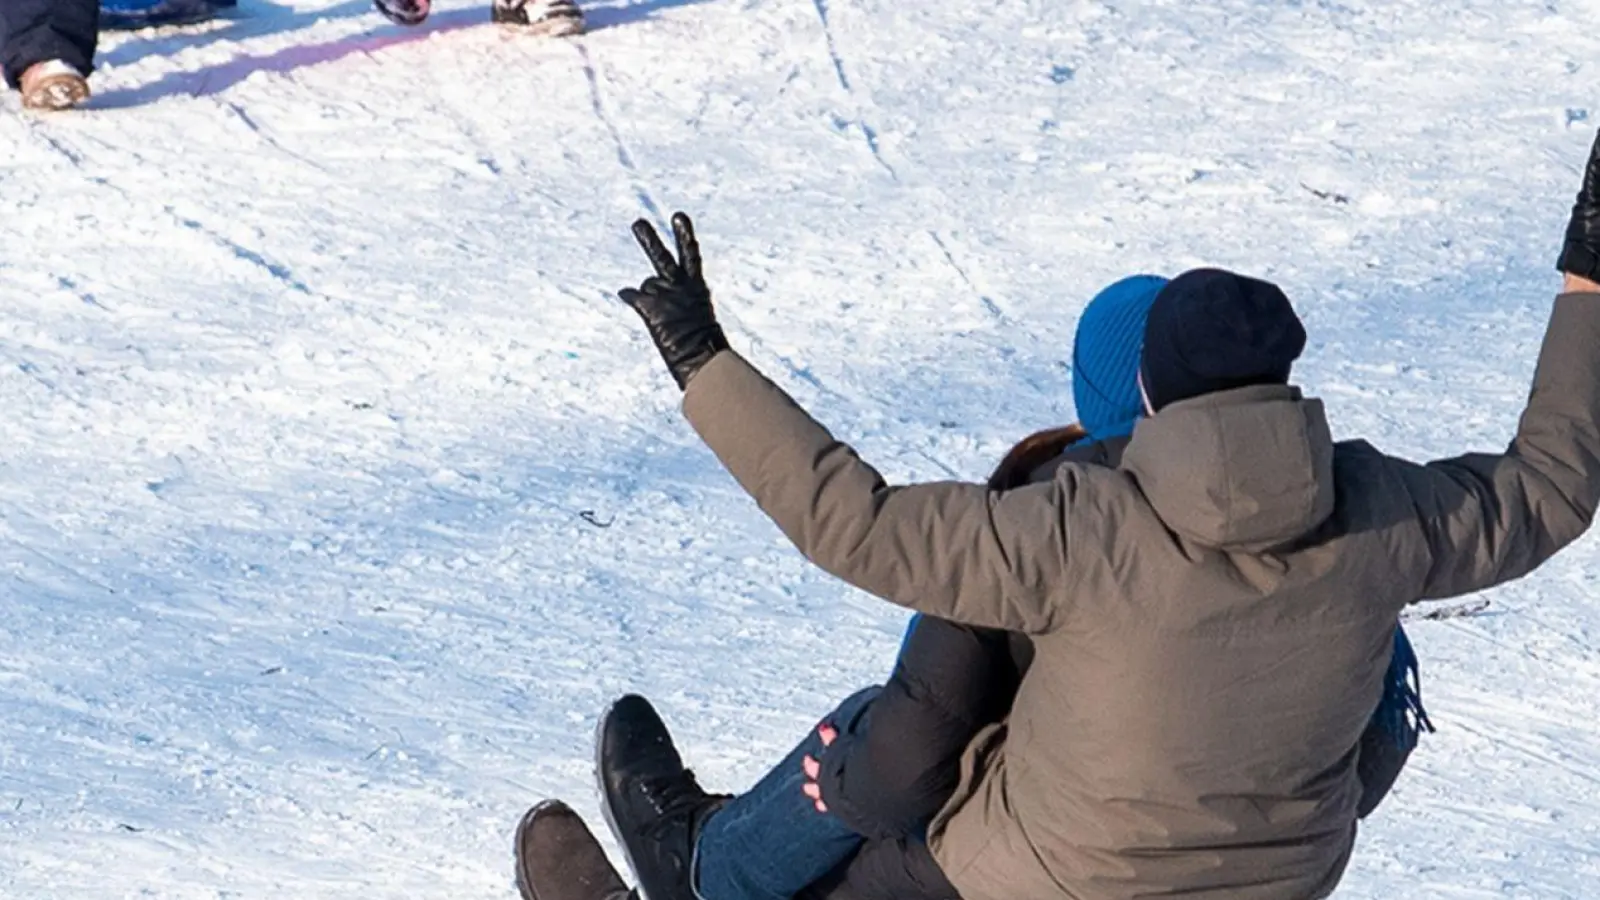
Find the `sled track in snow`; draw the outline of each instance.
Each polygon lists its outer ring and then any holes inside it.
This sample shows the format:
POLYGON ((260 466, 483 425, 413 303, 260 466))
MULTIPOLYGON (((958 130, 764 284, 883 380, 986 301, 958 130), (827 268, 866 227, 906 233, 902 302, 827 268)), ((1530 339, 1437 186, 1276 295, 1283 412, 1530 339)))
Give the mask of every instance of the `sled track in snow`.
POLYGON ((633 152, 614 119, 607 110, 605 99, 600 83, 600 69, 586 45, 580 43, 575 48, 582 61, 594 114, 603 125, 614 143, 617 161, 632 183, 633 188, 640 204, 659 226, 668 221, 637 165, 633 152))

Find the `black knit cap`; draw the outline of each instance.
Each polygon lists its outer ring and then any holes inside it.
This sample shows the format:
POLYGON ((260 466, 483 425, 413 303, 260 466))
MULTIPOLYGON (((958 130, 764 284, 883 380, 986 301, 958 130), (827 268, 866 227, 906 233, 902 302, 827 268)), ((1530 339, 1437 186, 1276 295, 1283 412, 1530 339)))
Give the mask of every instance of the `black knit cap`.
POLYGON ((1252 385, 1287 383, 1291 366, 1303 350, 1307 338, 1303 327, 1284 293, 1275 285, 1222 270, 1197 268, 1172 279, 1157 295, 1148 316, 1140 371, 1145 391, 1154 411, 1171 403, 1213 392, 1252 385))

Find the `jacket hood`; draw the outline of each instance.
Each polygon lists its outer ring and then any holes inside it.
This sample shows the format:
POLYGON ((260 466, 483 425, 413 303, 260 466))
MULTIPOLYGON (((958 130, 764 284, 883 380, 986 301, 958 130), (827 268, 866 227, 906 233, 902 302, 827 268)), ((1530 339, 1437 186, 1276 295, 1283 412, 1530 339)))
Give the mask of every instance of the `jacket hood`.
POLYGON ((1303 398, 1298 388, 1266 384, 1206 395, 1170 405, 1137 425, 1121 466, 1134 476, 1157 515, 1174 531, 1202 545, 1229 550, 1264 549, 1288 543, 1312 531, 1331 515, 1334 507, 1333 445, 1321 401, 1303 398))

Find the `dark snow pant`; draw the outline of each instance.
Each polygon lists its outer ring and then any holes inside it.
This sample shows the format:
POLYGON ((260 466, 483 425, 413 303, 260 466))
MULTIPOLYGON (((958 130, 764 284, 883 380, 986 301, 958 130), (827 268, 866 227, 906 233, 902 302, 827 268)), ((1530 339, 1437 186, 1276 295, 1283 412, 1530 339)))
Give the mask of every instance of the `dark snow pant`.
POLYGON ((958 893, 948 880, 923 841, 917 838, 897 838, 866 842, 857 854, 797 895, 795 900, 960 900, 958 893))
POLYGON ((958 783, 960 757, 980 729, 1006 719, 1032 655, 1032 643, 1021 635, 968 626, 933 617, 917 616, 912 620, 889 681, 850 734, 842 734, 822 757, 821 786, 830 811, 868 839, 858 852, 797 896, 796 900, 959 900, 958 894, 932 856, 924 840, 928 823, 950 798, 958 783))
POLYGON ((756 787, 732 801, 707 820, 696 847, 693 881, 702 900, 902 900, 955 900, 956 895, 923 842, 927 823, 951 796, 958 780, 959 757, 979 729, 1006 717, 1032 646, 1003 632, 972 628, 935 618, 915 618, 887 685, 856 693, 825 719, 839 734, 826 749, 814 729, 756 787), (807 754, 822 761, 821 784, 828 812, 819 812, 802 791, 806 779, 800 762, 807 754))
POLYGON ((870 841, 923 836, 928 822, 950 798, 958 782, 960 757, 980 729, 1007 718, 1032 652, 1028 639, 1002 631, 967 626, 934 617, 918 616, 912 620, 890 678, 853 735, 843 735, 824 753, 819 781, 829 810, 870 841))
POLYGON ((1387 796, 1411 754, 1413 748, 1400 746, 1392 737, 1370 724, 1361 737, 1357 769, 1362 789, 1357 811, 1358 818, 1365 818, 1373 812, 1387 796))
MULTIPOLYGON (((707 820, 696 844, 692 870, 696 895, 708 900, 959 900, 920 836, 867 840, 830 811, 819 811, 802 790, 806 780, 801 762, 805 756, 827 757, 815 728, 752 789, 729 802, 707 820)), ((839 732, 834 746, 859 738, 866 711, 884 699, 878 688, 869 688, 847 699, 823 721, 839 732)))
POLYGON ((0 63, 7 84, 14 89, 18 87, 23 72, 33 64, 54 59, 65 61, 87 75, 91 70, 98 37, 99 0, 0 0, 0 63))

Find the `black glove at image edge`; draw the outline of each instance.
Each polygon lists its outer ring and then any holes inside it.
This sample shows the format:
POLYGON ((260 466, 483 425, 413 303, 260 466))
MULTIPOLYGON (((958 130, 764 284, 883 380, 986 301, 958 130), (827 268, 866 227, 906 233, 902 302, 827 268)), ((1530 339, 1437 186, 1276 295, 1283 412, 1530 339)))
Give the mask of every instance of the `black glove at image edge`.
POLYGON ((1573 207, 1565 237, 1565 241, 1557 262, 1558 271, 1600 281, 1600 135, 1597 136, 1585 168, 1583 183, 1573 207))
POLYGON ((1600 281, 1600 252, 1593 250, 1578 242, 1568 241, 1564 246, 1557 263, 1558 271, 1586 278, 1592 281, 1600 281))

